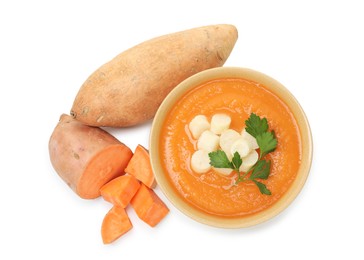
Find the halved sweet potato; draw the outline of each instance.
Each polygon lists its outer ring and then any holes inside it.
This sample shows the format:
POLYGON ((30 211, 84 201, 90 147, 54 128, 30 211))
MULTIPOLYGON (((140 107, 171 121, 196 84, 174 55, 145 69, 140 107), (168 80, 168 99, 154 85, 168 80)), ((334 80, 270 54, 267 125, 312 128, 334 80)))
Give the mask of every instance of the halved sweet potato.
POLYGON ((67 115, 63 114, 60 119, 51 136, 49 142, 49 153, 51 162, 55 170, 59 175, 81 198, 88 199, 92 199, 100 196, 100 188, 106 183, 118 176, 122 175, 133 154, 129 147, 122 143, 110 134, 100 128, 87 126, 67 115))

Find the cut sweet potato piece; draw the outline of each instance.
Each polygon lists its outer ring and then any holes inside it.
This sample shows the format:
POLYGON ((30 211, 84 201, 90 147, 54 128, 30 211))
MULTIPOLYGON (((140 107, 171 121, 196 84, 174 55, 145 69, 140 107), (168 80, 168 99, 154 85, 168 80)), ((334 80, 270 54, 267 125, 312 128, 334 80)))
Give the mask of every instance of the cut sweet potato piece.
POLYGON ((49 153, 52 165, 61 178, 82 198, 87 199, 93 199, 100 196, 100 189, 103 185, 116 177, 123 175, 126 167, 133 154, 131 150, 112 135, 100 128, 87 126, 74 119, 70 115, 63 114, 60 119, 51 136, 49 142, 49 153))
POLYGON ((130 201, 138 190, 140 186, 139 181, 132 175, 123 175, 116 178, 107 183, 101 187, 100 192, 102 197, 107 201, 117 206, 124 208, 128 205, 130 201))
POLYGON ((148 187, 152 189, 155 185, 155 181, 154 176, 152 169, 148 150, 143 147, 142 145, 138 145, 135 150, 135 151, 126 168, 125 171, 126 172, 134 176, 148 187))
POLYGON ((115 206, 113 206, 110 210, 105 216, 103 220, 102 225, 101 231, 103 243, 105 244, 109 244, 111 243, 117 239, 130 230, 133 226, 124 208, 115 206))
POLYGON ((131 201, 131 204, 139 218, 152 227, 156 226, 169 212, 168 207, 164 203, 157 195, 154 191, 143 184, 142 183, 139 189, 131 201))

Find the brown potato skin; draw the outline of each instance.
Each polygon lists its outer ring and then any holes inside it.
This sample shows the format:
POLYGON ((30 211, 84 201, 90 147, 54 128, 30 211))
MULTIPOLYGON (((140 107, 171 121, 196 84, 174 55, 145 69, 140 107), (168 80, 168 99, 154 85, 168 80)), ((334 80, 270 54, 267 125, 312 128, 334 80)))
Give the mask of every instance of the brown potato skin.
POLYGON ((238 36, 237 29, 232 25, 223 24, 200 27, 155 38, 135 46, 123 52, 91 74, 81 87, 74 101, 71 111, 72 116, 85 124, 92 126, 124 127, 137 125, 153 118, 160 104, 170 91, 183 80, 196 73, 210 68, 219 67, 223 65, 232 51, 238 36))
MULTIPOLYGON (((130 158, 132 155, 132 151, 109 133, 97 127, 86 126, 69 115, 63 114, 53 132, 49 140, 49 154, 52 165, 60 177, 81 197, 87 199, 95 198, 99 196, 99 191, 98 189, 90 193, 91 196, 81 194, 78 189, 82 175, 83 175, 88 164, 92 158, 100 152, 109 147, 118 145, 130 150, 130 158)), ((125 172, 120 172, 119 175, 123 174, 125 172)))

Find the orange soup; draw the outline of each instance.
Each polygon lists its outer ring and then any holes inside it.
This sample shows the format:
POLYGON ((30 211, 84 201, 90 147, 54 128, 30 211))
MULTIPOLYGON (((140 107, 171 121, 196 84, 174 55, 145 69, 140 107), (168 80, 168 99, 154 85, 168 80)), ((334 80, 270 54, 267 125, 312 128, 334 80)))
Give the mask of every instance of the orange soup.
POLYGON ((273 205, 289 188, 296 176, 301 160, 301 143, 299 129, 296 121, 286 104, 275 95, 260 84, 247 80, 230 78, 209 81, 191 90, 185 94, 167 116, 162 128, 160 144, 160 156, 163 169, 168 174, 168 178, 182 198, 192 205, 210 214, 229 217, 244 216, 262 211, 273 205), (251 181, 242 182, 235 185, 236 173, 226 176, 220 175, 211 170, 203 174, 195 173, 191 168, 190 163, 192 154, 197 150, 197 142, 191 135, 188 124, 196 115, 205 115, 210 120, 215 113, 223 113, 231 116, 231 123, 230 128, 240 132, 245 128, 245 122, 253 112, 262 118, 267 118, 270 130, 274 130, 278 143, 277 149, 264 158, 271 161, 271 170, 268 180, 261 180, 271 192, 271 195, 261 194, 257 186, 251 181))

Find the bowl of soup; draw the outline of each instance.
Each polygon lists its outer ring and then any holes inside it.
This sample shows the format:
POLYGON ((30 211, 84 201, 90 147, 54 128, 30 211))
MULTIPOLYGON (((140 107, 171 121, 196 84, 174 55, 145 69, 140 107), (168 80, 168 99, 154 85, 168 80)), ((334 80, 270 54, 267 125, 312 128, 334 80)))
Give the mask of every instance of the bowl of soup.
POLYGON ((167 198, 177 209, 194 220, 207 225, 224 228, 240 228, 253 226, 271 219, 287 208, 302 190, 310 171, 313 145, 311 132, 308 120, 300 104, 288 89, 276 80, 265 74, 251 69, 234 67, 222 67, 206 70, 194 75, 179 84, 164 100, 158 110, 153 121, 150 137, 150 158, 156 181, 167 198), (237 142, 223 143, 227 138, 227 131, 233 132, 234 138, 243 139, 250 125, 253 114, 256 126, 265 123, 269 127, 262 131, 268 132, 267 137, 247 135, 255 140, 255 145, 248 145, 237 142), (213 161, 212 154, 222 155, 223 163, 233 167, 225 169, 218 169, 213 161), (247 156, 253 154, 255 161, 243 171, 240 165, 252 160, 247 156), (264 153, 266 143, 270 142, 269 138, 276 140, 269 152, 264 153), (198 126, 196 131, 195 122, 198 126))

